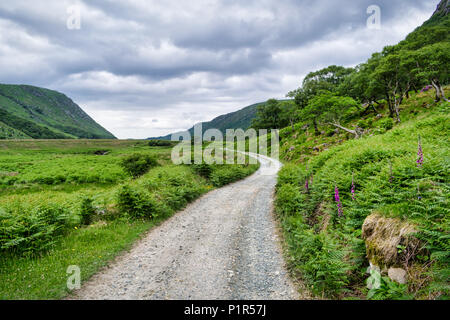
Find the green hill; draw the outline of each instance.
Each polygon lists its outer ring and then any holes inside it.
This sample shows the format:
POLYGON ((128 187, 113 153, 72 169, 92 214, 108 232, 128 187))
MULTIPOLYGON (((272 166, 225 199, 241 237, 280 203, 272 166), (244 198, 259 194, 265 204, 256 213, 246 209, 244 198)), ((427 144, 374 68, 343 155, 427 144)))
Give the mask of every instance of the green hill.
MULTIPOLYGON (((450 270, 450 214, 450 182, 448 173, 450 168, 450 104, 445 98, 437 99, 435 89, 430 84, 427 72, 430 66, 421 60, 413 61, 422 72, 399 67, 409 57, 421 57, 420 52, 434 53, 431 47, 444 54, 449 42, 448 33, 449 28, 448 1, 441 2, 432 18, 414 31, 397 46, 388 48, 347 77, 362 77, 374 61, 398 61, 393 68, 381 63, 362 82, 362 90, 356 93, 353 86, 345 86, 345 79, 339 88, 328 86, 334 93, 319 91, 305 105, 304 110, 317 112, 317 118, 306 117, 292 127, 283 128, 280 132, 280 159, 285 164, 279 173, 275 205, 282 227, 292 273, 302 281, 316 297, 342 299, 448 299, 450 270), (369 91, 378 85, 377 75, 401 79, 400 84, 416 81, 416 88, 394 92, 393 97, 399 116, 392 112, 392 104, 384 98, 385 92, 369 91), (332 108, 337 108, 342 116, 339 120, 340 128, 330 118, 332 108), (349 95, 360 104, 344 113, 345 104, 350 101, 349 95), (402 281, 395 280, 390 270, 403 274, 402 281), (361 106, 367 92, 371 93, 367 107, 361 106), (378 285, 368 286, 378 273, 378 285), (312 124, 312 118, 317 123, 317 131, 312 124)), ((328 85, 326 76, 318 72, 298 92, 299 113, 308 90, 315 84, 328 85)), ((450 94, 448 70, 433 62, 436 70, 432 77, 439 79, 446 97, 450 94)))
MULTIPOLYGON (((266 102, 259 102, 261 103, 256 103, 234 112, 219 116, 210 121, 201 123, 203 132, 202 133, 209 129, 219 129, 224 135, 227 129, 240 129, 247 130, 251 125, 252 120, 256 117, 257 110, 259 106, 266 104, 266 102)), ((169 135, 151 138, 148 139, 155 140, 170 140, 172 134, 169 135)), ((193 135, 194 131, 194 126, 187 130, 193 135)), ((282 99, 281 101, 287 101, 282 99)))
POLYGON ((25 138, 44 139, 62 139, 73 138, 96 139, 116 139, 113 135, 102 127, 91 118, 76 104, 69 98, 63 94, 52 90, 26 85, 14 85, 0 84, 0 139, 21 139, 25 138))

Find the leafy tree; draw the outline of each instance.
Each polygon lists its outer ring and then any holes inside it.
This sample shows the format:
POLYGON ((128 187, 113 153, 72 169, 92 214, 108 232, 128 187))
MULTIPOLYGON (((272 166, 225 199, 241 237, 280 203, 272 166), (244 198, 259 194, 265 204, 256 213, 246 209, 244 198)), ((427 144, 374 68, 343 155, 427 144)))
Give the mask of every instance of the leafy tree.
POLYGON ((263 105, 258 106, 256 116, 252 121, 252 128, 257 129, 277 129, 282 128, 288 125, 289 121, 286 116, 285 110, 283 110, 284 104, 275 99, 270 99, 263 105))
POLYGON ((341 120, 347 117, 359 108, 359 103, 350 97, 340 96, 328 91, 323 91, 311 99, 307 107, 303 110, 302 114, 305 119, 311 119, 315 122, 322 121, 352 134, 357 138, 362 135, 362 129, 358 127, 353 130, 345 127, 340 124, 341 120))
MULTIPOLYGON (((310 72, 304 79, 301 87, 296 90, 289 92, 287 96, 289 97, 293 97, 298 110, 303 114, 305 113, 301 110, 305 110, 309 103, 309 101, 322 91, 337 92, 340 86, 351 74, 355 72, 355 69, 351 68, 347 68, 340 66, 332 65, 314 72, 310 72)), ((314 114, 310 114, 307 118, 311 119, 314 127, 315 133, 317 135, 319 134, 317 118, 314 114)))
POLYGON ((350 75, 354 72, 354 68, 347 68, 340 66, 332 65, 317 71, 309 73, 304 79, 302 85, 303 90, 311 97, 317 94, 321 91, 325 91, 336 92, 340 84, 350 75))
POLYGON ((448 83, 449 78, 450 58, 450 43, 446 42, 442 42, 427 46, 415 52, 414 56, 417 62, 417 68, 414 70, 419 78, 429 81, 436 91, 436 101, 442 101, 440 100, 448 101, 446 97, 442 86, 444 83, 448 83))

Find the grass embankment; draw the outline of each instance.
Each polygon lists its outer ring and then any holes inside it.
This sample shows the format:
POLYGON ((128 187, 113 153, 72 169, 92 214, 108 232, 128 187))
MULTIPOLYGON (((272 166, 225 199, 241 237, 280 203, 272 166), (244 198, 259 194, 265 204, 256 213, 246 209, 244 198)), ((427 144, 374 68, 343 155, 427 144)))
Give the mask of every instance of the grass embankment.
MULTIPOLYGON (((360 232, 364 219, 373 212, 378 212, 385 216, 399 218, 415 224, 419 232, 414 236, 421 240, 422 250, 401 265, 408 272, 408 283, 402 286, 384 277, 380 288, 369 294, 376 299, 448 299, 449 259, 449 196, 450 192, 449 175, 449 141, 450 120, 448 103, 434 104, 433 92, 414 94, 401 107, 402 123, 390 126, 386 109, 378 109, 382 116, 378 121, 374 115, 349 119, 348 127, 357 122, 367 130, 363 138, 356 140, 343 133, 335 133, 333 128, 325 128, 321 136, 314 136, 313 130, 307 131, 302 123, 297 124, 294 133, 288 127, 281 131, 281 154, 285 164, 279 174, 277 189, 276 209, 283 228, 288 247, 289 263, 293 272, 303 280, 317 297, 347 299, 366 298, 369 292, 364 281, 370 276, 366 272, 368 266, 365 244, 360 232), (417 166, 418 141, 420 135, 423 152, 423 166, 417 166), (339 191, 343 212, 339 217, 335 195, 335 186, 339 191), (352 174, 356 199, 352 200, 352 174)), ((399 257, 405 248, 399 246, 399 257)))
POLYGON ((195 166, 183 165, 175 166, 170 161, 171 147, 149 147, 146 141, 111 141, 68 140, 64 141, 48 140, 44 141, 28 140, 24 141, 0 141, 0 299, 59 299, 68 293, 66 282, 69 275, 65 272, 69 265, 76 265, 80 267, 83 282, 122 251, 127 248, 146 231, 167 218, 207 191, 247 176, 257 169, 258 165, 203 165, 195 166), (153 156, 159 164, 144 175, 134 179, 128 175, 120 165, 122 159, 127 155, 136 153, 153 156))

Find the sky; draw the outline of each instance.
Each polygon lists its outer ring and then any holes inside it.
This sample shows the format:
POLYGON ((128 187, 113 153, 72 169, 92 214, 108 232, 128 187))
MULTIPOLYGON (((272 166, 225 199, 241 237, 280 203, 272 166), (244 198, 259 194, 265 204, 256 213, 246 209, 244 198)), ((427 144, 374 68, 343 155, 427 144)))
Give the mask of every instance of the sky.
POLYGON ((154 137, 188 129, 195 124, 270 98, 283 98, 290 91, 300 86, 303 77, 310 72, 329 65, 355 66, 386 46, 397 43, 432 15, 440 0, 188 0, 129 0, 125 1, 99 0, 19 0, 9 1, 1 0, 0 5, 0 83, 33 85, 60 91, 71 98, 100 124, 121 139, 154 137), (368 7, 376 5, 380 9, 374 11, 368 7))

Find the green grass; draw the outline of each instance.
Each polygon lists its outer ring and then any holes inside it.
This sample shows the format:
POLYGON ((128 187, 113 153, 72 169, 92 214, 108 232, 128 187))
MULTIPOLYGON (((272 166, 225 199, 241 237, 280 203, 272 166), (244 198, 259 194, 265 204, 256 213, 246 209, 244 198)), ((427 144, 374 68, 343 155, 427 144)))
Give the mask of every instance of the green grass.
POLYGON ((67 277, 66 270, 69 265, 77 265, 81 268, 83 282, 116 255, 129 246, 144 232, 186 206, 190 202, 212 189, 240 179, 256 171, 259 165, 208 165, 209 176, 202 175, 191 165, 173 165, 170 159, 171 147, 150 147, 147 141, 87 140, 27 140, 23 141, 0 141, 0 187, 0 299, 55 299, 63 297, 67 293, 66 284, 67 277), (138 178, 132 178, 120 164, 122 159, 128 155, 138 153, 149 155, 157 159, 158 165, 138 178))
POLYGON ((365 285, 367 265, 365 245, 361 235, 361 227, 365 217, 374 212, 379 212, 386 216, 407 220, 418 226, 419 232, 416 236, 422 241, 424 254, 403 267, 410 271, 410 281, 406 287, 385 286, 387 291, 376 296, 388 299, 431 299, 448 297, 449 257, 449 205, 450 183, 448 174, 450 165, 449 142, 450 120, 448 103, 433 104, 432 93, 414 95, 402 105, 402 123, 387 131, 377 125, 378 121, 372 121, 365 136, 361 139, 355 140, 343 134, 313 136, 299 129, 305 124, 296 124, 297 132, 291 132, 289 128, 282 130, 284 145, 281 152, 285 165, 280 172, 277 188, 276 208, 285 234, 292 270, 304 280, 309 287, 318 297, 339 298, 365 298, 368 292, 365 285), (420 168, 416 165, 419 134, 421 138, 424 155, 424 165, 420 168), (339 218, 334 196, 334 186, 338 187, 343 207, 343 216, 339 218), (352 173, 355 181, 356 199, 351 198, 352 173), (312 146, 328 143, 326 147, 313 150, 312 146), (309 193, 305 187, 305 180, 309 180, 309 193))
POLYGON ((58 299, 69 293, 66 283, 68 276, 66 272, 69 265, 76 265, 80 267, 82 281, 86 280, 97 271, 104 266, 118 254, 129 247, 143 233, 156 224, 156 221, 136 221, 132 222, 122 221, 115 221, 105 225, 94 225, 76 230, 70 233, 65 237, 53 248, 41 256, 31 258, 5 255, 0 262, 0 299, 58 299))

